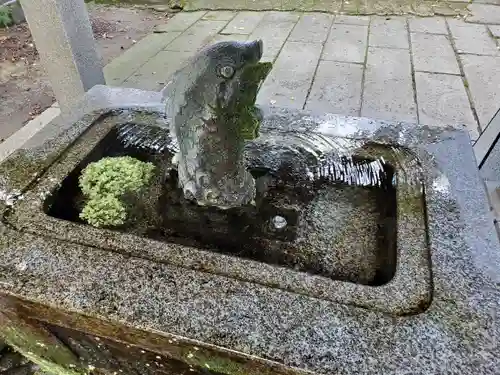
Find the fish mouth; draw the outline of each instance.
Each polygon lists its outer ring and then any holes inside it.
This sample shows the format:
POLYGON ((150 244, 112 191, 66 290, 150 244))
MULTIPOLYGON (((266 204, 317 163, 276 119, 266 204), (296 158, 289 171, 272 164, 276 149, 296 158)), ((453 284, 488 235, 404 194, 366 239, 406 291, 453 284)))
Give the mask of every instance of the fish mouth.
POLYGON ((263 82, 267 77, 271 70, 273 66, 271 62, 260 62, 258 60, 243 67, 241 76, 245 79, 245 83, 248 89, 252 90, 260 88, 260 87, 263 82))
POLYGON ((246 42, 245 41, 246 46, 247 58, 249 62, 255 62, 255 63, 259 62, 263 55, 263 41, 260 39, 252 41, 246 42))
POLYGON ((253 47, 257 52, 257 57, 258 55, 257 62, 258 60, 259 62, 263 55, 263 41, 260 39, 253 41, 253 47))

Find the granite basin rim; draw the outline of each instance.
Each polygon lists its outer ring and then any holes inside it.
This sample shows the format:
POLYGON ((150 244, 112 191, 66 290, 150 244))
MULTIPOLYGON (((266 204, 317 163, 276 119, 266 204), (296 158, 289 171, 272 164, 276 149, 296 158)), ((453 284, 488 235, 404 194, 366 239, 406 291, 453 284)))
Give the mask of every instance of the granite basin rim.
MULTIPOLYGON (((418 217, 416 249, 413 244, 398 246, 398 261, 394 278, 385 285, 374 287, 329 279, 267 264, 185 246, 169 244, 138 236, 94 228, 48 216, 44 211, 44 204, 47 193, 52 194, 64 178, 116 124, 111 121, 105 126, 92 126, 94 119, 109 112, 105 110, 87 116, 89 129, 64 152, 64 156, 51 165, 35 186, 25 193, 24 200, 17 202, 7 220, 19 230, 42 236, 49 235, 60 240, 98 247, 108 250, 200 271, 212 273, 245 281, 339 303, 361 307, 397 315, 404 315, 417 313, 430 304, 432 292, 428 250, 425 234, 425 216, 418 217), (81 141, 90 134, 92 138, 90 142, 81 141), (84 234, 73 238, 70 232, 84 234), (131 242, 135 245, 133 249, 129 248, 131 242), (68 162, 68 155, 72 161, 68 162)), ((398 217, 403 214, 398 210, 398 217)), ((398 228, 398 243, 400 241, 398 228)))

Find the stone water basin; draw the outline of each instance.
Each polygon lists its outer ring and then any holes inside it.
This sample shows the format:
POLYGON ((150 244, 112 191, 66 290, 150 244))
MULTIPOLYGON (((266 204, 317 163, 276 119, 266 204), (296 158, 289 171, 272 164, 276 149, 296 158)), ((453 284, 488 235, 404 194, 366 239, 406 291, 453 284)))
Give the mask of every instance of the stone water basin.
POLYGON ((249 167, 257 181, 258 192, 255 206, 226 210, 209 207, 200 207, 184 200, 176 186, 176 174, 169 164, 175 148, 164 129, 149 126, 165 123, 162 116, 156 112, 108 111, 96 117, 86 132, 53 164, 7 218, 11 223, 24 231, 196 270, 220 275, 336 302, 399 315, 415 314, 424 311, 429 304, 432 296, 429 253, 427 239, 423 177, 417 157, 403 147, 317 134, 268 132, 263 129, 261 138, 247 148, 249 167), (140 226, 114 229, 97 229, 83 223, 78 217, 78 203, 81 199, 77 181, 81 171, 87 164, 103 157, 128 155, 157 164, 159 171, 170 170, 163 184, 163 173, 147 197, 159 220, 140 226), (153 129, 155 141, 138 144, 124 142, 124 135, 129 126, 153 129))

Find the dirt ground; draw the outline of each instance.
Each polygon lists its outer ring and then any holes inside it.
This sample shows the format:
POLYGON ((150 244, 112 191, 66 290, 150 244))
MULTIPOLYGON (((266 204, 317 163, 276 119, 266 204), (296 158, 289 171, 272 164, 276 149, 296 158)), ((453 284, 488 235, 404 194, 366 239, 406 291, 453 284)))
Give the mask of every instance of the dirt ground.
MULTIPOLYGON (((55 99, 46 75, 39 61, 37 52, 28 27, 26 23, 5 29, 0 29, 0 143, 30 120, 52 105, 55 99)), ((103 61, 104 65, 152 31, 155 25, 163 23, 172 15, 145 9, 106 6, 104 5, 88 4, 94 33, 103 61)))

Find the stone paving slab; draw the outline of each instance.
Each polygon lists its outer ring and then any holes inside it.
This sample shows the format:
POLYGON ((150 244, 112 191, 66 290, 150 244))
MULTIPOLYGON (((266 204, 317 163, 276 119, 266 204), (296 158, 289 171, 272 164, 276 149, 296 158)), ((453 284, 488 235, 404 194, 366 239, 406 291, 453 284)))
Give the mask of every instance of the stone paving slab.
POLYGON ((360 115, 381 119, 442 125, 446 124, 467 125, 473 138, 477 137, 478 122, 483 128, 500 105, 500 58, 494 36, 500 26, 467 23, 462 20, 440 17, 428 18, 333 15, 329 14, 271 11, 267 12, 204 11, 192 13, 179 13, 151 34, 108 65, 105 70, 108 83, 148 89, 160 89, 171 73, 200 48, 218 41, 263 39, 265 48, 263 60, 275 62, 275 66, 259 92, 258 102, 262 104, 334 112, 339 114, 360 115))
POLYGON ((273 69, 262 86, 259 93, 258 102, 262 104, 301 109, 304 107, 318 64, 323 44, 302 42, 287 41, 275 62, 273 69))
POLYGON ((180 68, 183 64, 192 54, 191 52, 160 51, 160 52, 142 66, 131 76, 123 83, 123 86, 133 88, 137 88, 155 91, 160 91, 165 85, 168 79, 176 70, 180 68))
POLYGON ((290 22, 294 23, 298 22, 303 13, 297 12, 283 12, 271 11, 269 12, 264 12, 264 16, 259 26, 260 28, 264 24, 281 23, 285 23, 290 22))
POLYGON ((500 7, 496 5, 486 4, 482 4, 474 3, 470 5, 470 9, 472 13, 472 15, 466 18, 466 22, 474 23, 489 24, 493 24, 500 25, 500 7))
POLYGON ((243 34, 248 35, 252 33, 260 22, 264 16, 264 14, 260 12, 239 12, 220 33, 225 34, 243 34))
MULTIPOLYGON (((237 12, 233 11, 210 11, 205 13, 201 19, 205 20, 220 21, 230 21, 236 16, 237 12)), ((194 13, 196 12, 191 12, 187 13, 179 13, 181 14, 185 14, 194 13)))
POLYGON ((360 116, 362 86, 363 66, 359 64, 344 63, 333 61, 326 61, 322 60, 319 65, 313 85, 306 105, 306 109, 317 111, 340 113, 347 115, 360 116))
POLYGON ((333 16, 331 15, 316 13, 311 14, 303 14, 291 34, 288 40, 290 41, 310 43, 324 43, 327 38, 330 28, 333 22, 333 16))
POLYGON ((225 28, 228 22, 226 21, 222 21, 200 20, 190 27, 171 43, 168 46, 168 50, 172 51, 187 52, 195 52, 208 44, 214 37, 218 33, 225 28))
POLYGON ((496 38, 500 38, 500 25, 497 26, 493 25, 489 25, 488 28, 491 34, 496 38))
POLYGON ((486 127, 493 116, 500 107, 500 57, 488 56, 460 55, 468 87, 472 95, 472 100, 477 112, 480 124, 482 129, 486 127))
POLYGON ((148 35, 137 43, 134 47, 127 50, 122 54, 108 64, 104 69, 105 78, 108 85, 119 85, 152 57, 181 35, 181 32, 169 32, 167 33, 156 33, 148 35))
POLYGON ((282 13, 278 12, 270 12, 265 14, 262 20, 254 31, 249 37, 250 40, 254 40, 261 39, 263 42, 265 47, 262 61, 269 61, 273 62, 276 58, 299 18, 300 14, 285 12, 282 13))
POLYGON ((367 66, 365 75, 364 92, 361 115, 365 117, 394 121, 404 121, 417 123, 417 114, 412 83, 410 57, 409 50, 401 49, 375 48, 370 46, 368 53, 367 66))
POLYGON ((448 32, 446 25, 445 19, 441 17, 433 17, 431 18, 409 18, 409 24, 410 32, 415 33, 445 34, 447 36, 448 32))
POLYGON ((322 56, 322 59, 327 60, 331 60, 341 62, 347 62, 364 63, 365 58, 368 34, 368 26, 341 24, 334 24, 331 29, 327 42, 325 44, 322 56))
POLYGON ((156 32, 180 32, 184 31, 205 15, 208 12, 202 11, 197 12, 181 13, 175 16, 170 20, 166 23, 161 25, 157 25, 154 30, 156 32))
POLYGON ((368 16, 354 16, 340 15, 336 15, 335 20, 334 18, 334 23, 355 25, 368 26, 368 25, 370 21, 370 17, 368 16))
POLYGON ((412 33, 411 36, 412 51, 415 71, 434 72, 439 73, 460 74, 460 70, 457 61, 455 53, 447 36, 443 35, 416 33, 412 33))
POLYGON ((369 45, 374 47, 397 48, 409 48, 406 20, 403 18, 387 19, 384 17, 373 17, 371 24, 369 45))
POLYGON ((499 53, 496 42, 492 38, 488 31, 487 27, 485 25, 477 24, 468 24, 458 20, 452 19, 447 20, 458 53, 463 53, 483 55, 498 55, 499 53))
POLYGON ((473 115, 461 77, 452 75, 416 72, 415 74, 419 119, 420 123, 426 125, 433 125, 452 126, 461 124, 466 125, 473 140, 477 139, 479 135, 478 127, 473 115))
MULTIPOLYGON (((215 43, 229 41, 245 41, 249 39, 249 35, 241 34, 216 34, 210 42, 211 43, 215 43)), ((190 56, 193 53, 189 53, 190 56)))

